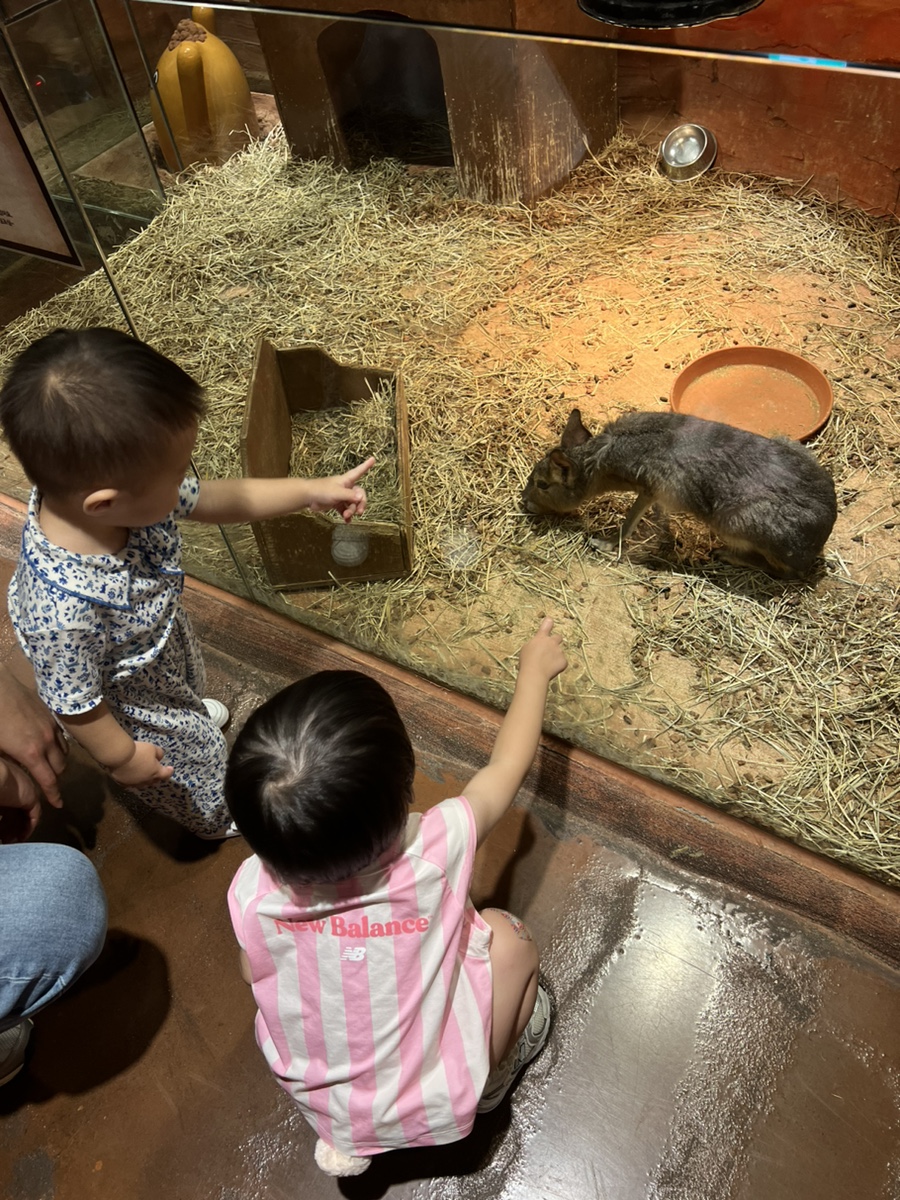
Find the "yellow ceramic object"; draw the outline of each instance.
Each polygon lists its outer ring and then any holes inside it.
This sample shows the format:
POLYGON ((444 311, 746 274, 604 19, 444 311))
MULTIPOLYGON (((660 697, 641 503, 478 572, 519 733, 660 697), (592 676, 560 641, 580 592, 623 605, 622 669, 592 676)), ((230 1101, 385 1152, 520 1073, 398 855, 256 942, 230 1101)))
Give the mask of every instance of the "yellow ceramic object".
MULTIPOLYGON (((222 163, 233 153, 244 148, 258 132, 257 119, 249 88, 238 61, 230 49, 205 26, 194 20, 184 19, 178 25, 157 66, 156 85, 169 127, 168 130, 155 94, 151 94, 151 113, 162 152, 169 169, 178 170, 178 162, 169 133, 170 129, 184 166, 199 162, 222 163)), ((194 17, 205 16, 212 24, 212 10, 196 8, 194 17)))
POLYGON ((192 7, 192 20, 206 29, 209 34, 216 34, 215 11, 212 7, 197 6, 192 7))

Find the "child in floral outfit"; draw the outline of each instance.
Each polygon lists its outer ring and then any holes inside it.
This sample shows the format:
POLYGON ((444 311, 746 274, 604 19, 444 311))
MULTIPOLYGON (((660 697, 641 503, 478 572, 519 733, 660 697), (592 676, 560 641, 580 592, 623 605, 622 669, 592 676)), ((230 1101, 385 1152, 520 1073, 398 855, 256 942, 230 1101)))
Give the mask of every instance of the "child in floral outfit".
POLYGON ((346 522, 365 511, 366 496, 359 482, 374 462, 371 458, 342 476, 312 480, 295 478, 200 481, 189 472, 204 402, 202 389, 186 372, 146 344, 111 328, 57 330, 34 343, 15 360, 0 396, 0 420, 11 447, 34 485, 17 568, 9 589, 9 611, 18 638, 34 669, 39 694, 64 727, 120 784, 132 790, 147 806, 170 816, 200 837, 214 839, 235 834, 223 795, 226 750, 221 728, 229 713, 219 701, 204 701, 205 674, 201 651, 183 607, 180 520, 194 520, 213 524, 256 521, 301 509, 337 510, 346 522))

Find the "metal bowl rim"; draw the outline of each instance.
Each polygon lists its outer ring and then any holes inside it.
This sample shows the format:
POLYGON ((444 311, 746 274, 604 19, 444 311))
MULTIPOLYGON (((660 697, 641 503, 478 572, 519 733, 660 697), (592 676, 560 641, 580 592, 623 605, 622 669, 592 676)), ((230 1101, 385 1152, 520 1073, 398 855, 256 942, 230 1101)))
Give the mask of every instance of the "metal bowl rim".
POLYGON ((692 122, 685 122, 673 128, 664 138, 660 146, 659 155, 667 165, 691 167, 702 160, 710 149, 717 150, 717 144, 714 136, 710 130, 703 126, 692 122), (682 134, 688 130, 695 131, 702 136, 702 144, 699 154, 691 163, 683 164, 672 163, 666 152, 667 144, 678 134, 682 134))
POLYGON ((703 174, 711 167, 717 156, 718 146, 714 135, 710 129, 692 122, 686 122, 676 127, 668 133, 659 148, 658 159, 664 174, 674 182, 688 181, 703 174), (690 164, 675 164, 666 156, 663 149, 667 141, 675 134, 686 129, 701 131, 705 140, 701 153, 690 164))

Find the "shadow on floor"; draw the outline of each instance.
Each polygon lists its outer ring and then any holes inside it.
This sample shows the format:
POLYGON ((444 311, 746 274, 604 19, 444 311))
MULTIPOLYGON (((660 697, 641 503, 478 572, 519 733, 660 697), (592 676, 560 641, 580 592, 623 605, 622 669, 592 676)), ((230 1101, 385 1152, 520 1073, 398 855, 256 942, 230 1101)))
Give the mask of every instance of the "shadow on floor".
POLYGON ((158 946, 112 928, 100 957, 70 990, 35 1017, 35 1031, 30 1048, 27 1069, 0 1093, 0 1114, 6 1116, 25 1106, 40 1105, 59 1095, 80 1096, 105 1084, 138 1063, 166 1021, 170 1003, 168 971, 165 956, 158 946))
MULTIPOLYGON (((228 884, 247 851, 241 840, 206 844, 137 814, 107 791, 99 774, 73 758, 65 780, 66 809, 45 819, 40 835, 83 847, 97 867, 108 895, 112 934, 105 955, 67 996, 38 1016, 28 1072, 0 1091, 0 1195, 13 1200, 315 1200, 345 1196, 349 1200, 583 1200, 594 1197, 616 1200, 893 1200, 900 1192, 897 1145, 900 1122, 900 974, 848 940, 742 892, 678 868, 581 817, 586 806, 542 808, 540 800, 512 809, 477 856, 473 899, 507 906, 527 921, 542 952, 542 969, 556 1001, 549 1046, 521 1076, 510 1102, 477 1120, 471 1136, 454 1146, 384 1155, 358 1180, 334 1181, 313 1164, 314 1137, 290 1099, 275 1083, 254 1040, 252 996, 240 977, 225 899, 228 884)), ((284 680, 218 654, 212 656, 211 691, 228 698, 280 688, 284 680)), ((452 761, 442 775, 431 757, 415 781, 418 807, 457 793, 481 762, 452 761)))

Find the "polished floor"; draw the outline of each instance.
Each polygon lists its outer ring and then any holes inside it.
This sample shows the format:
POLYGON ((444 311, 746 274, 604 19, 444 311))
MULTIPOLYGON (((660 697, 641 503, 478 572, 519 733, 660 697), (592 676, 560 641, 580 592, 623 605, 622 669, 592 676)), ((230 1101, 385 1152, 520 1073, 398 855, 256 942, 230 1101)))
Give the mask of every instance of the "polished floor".
MULTIPOLYGON (((529 788, 479 854, 475 900, 502 904, 526 917, 542 949, 545 976, 557 1009, 547 1050, 526 1070, 510 1100, 479 1120, 470 1138, 449 1148, 385 1154, 362 1177, 339 1182, 320 1174, 312 1159, 313 1137, 269 1072, 253 1040, 251 996, 240 978, 225 905, 225 888, 246 851, 239 839, 210 848, 157 819, 140 818, 110 794, 94 767, 76 758, 65 776, 65 810, 50 813, 38 836, 82 846, 98 868, 109 896, 111 934, 103 958, 69 995, 37 1017, 29 1069, 0 1092, 0 1196, 10 1200, 302 1200, 332 1197, 486 1200, 898 1200, 900 1184, 900 971, 853 940, 714 878, 695 874, 616 832, 575 795, 529 788)), ((233 657, 208 639, 211 692, 230 703, 237 728, 252 705, 292 677, 292 664, 233 657)), ((460 746, 446 762, 423 742, 416 801, 423 806, 456 792, 482 760, 482 746, 460 746)), ((437 695, 452 726, 453 700, 437 695)), ((291 632, 302 658, 305 634, 291 632)), ((837 878, 833 908, 843 907, 837 878)))

